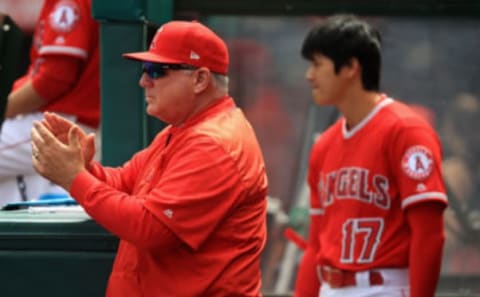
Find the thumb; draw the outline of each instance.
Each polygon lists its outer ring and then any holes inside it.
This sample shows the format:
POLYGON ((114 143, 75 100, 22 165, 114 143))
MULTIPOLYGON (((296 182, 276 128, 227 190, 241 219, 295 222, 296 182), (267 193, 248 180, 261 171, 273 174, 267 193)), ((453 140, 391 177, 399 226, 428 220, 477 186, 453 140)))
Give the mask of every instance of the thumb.
POLYGON ((95 151, 95 139, 96 137, 94 133, 91 133, 87 135, 87 144, 88 146, 93 148, 95 151))
POLYGON ((95 134, 91 133, 87 136, 84 146, 86 147, 84 147, 87 158, 89 161, 94 157, 96 149, 95 144, 95 134))
POLYGON ((68 132, 68 136, 69 142, 70 144, 77 148, 81 148, 81 146, 79 138, 79 128, 76 126, 71 126, 68 132))

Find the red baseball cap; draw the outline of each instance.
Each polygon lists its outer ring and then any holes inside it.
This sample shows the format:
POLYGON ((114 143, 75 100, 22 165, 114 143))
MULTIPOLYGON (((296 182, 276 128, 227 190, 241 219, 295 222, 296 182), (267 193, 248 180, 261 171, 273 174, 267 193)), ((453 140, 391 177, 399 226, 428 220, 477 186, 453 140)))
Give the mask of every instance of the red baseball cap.
POLYGON ((228 73, 229 57, 227 47, 224 41, 211 30, 197 21, 171 21, 161 26, 157 31, 151 43, 148 51, 122 54, 125 58, 149 62, 171 64, 186 64, 198 67, 207 67, 213 72, 224 74, 228 73))

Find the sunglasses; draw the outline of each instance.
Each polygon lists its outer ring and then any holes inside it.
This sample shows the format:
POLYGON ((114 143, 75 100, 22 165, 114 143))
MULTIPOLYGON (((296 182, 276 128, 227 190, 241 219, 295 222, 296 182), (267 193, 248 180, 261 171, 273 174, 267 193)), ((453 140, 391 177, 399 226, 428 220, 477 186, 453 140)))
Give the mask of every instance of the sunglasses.
POLYGON ((157 79, 163 77, 167 75, 167 70, 193 70, 197 68, 195 67, 190 65, 184 64, 165 64, 148 62, 144 62, 142 66, 142 73, 146 73, 150 79, 157 79))

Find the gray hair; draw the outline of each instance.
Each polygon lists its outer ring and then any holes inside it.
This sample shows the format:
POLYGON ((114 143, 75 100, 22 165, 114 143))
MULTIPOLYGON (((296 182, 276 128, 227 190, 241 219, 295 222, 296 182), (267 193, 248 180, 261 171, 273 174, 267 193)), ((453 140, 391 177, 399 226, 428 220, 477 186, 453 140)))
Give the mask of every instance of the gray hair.
POLYGON ((228 76, 221 74, 215 73, 211 73, 214 79, 216 86, 218 89, 222 89, 227 92, 228 92, 228 86, 229 80, 228 76))

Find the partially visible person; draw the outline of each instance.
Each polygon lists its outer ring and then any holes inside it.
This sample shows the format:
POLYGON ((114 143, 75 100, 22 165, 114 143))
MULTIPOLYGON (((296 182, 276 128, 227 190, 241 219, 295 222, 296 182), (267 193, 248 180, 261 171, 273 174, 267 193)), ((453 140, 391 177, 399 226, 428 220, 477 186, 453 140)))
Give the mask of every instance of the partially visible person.
POLYGON ((441 121, 436 120, 437 116, 427 107, 417 104, 410 104, 410 107, 422 116, 435 128, 439 128, 444 148, 443 174, 449 197, 449 207, 445 213, 446 236, 442 266, 442 272, 447 275, 480 275, 480 200, 477 196, 480 192, 480 172, 478 168, 480 151, 480 138, 478 134, 472 127, 476 127, 476 122, 480 121, 480 101, 475 95, 468 93, 459 93, 447 106, 441 121))
POLYGON ((0 135, 0 204, 25 200, 38 199, 42 194, 51 193, 60 194, 65 193, 61 188, 53 184, 36 173, 33 168, 31 158, 30 132, 34 121, 42 119, 42 111, 52 111, 63 115, 90 131, 97 131, 100 122, 99 49, 98 23, 92 18, 91 0, 45 0, 35 29, 30 52, 30 63, 27 73, 16 81, 8 98, 4 122, 0 135))
POLYGON ((119 168, 106 168, 91 159, 94 152, 93 135, 88 135, 76 125, 53 113, 46 113, 43 122, 35 122, 32 131, 33 160, 35 168, 39 173, 68 190, 94 220, 121 239, 106 293, 110 297, 205 296, 217 297, 232 296, 261 296, 260 256, 266 240, 266 206, 267 180, 262 154, 253 129, 228 92, 228 74, 229 55, 224 41, 200 22, 172 21, 161 26, 155 35, 148 52, 126 54, 125 57, 143 62, 143 73, 138 84, 145 89, 146 113, 170 125, 160 132, 149 146, 119 168))
POLYGON ((444 267, 445 274, 462 274, 471 275, 480 274, 480 169, 479 165, 480 159, 480 135, 474 128, 480 120, 480 100, 474 94, 466 93, 459 93, 449 104, 442 119, 440 129, 445 149, 445 157, 443 166, 445 181, 450 193, 450 207, 446 214, 447 236, 444 267))
POLYGON ((39 14, 43 4, 44 0, 34 0, 36 1, 28 0, 0 0, 0 11, 6 14, 13 19, 22 31, 28 33, 26 34, 31 34, 34 30, 39 14))
POLYGON ((379 32, 369 24, 352 15, 334 15, 312 28, 305 39, 302 48, 302 56, 311 62, 305 75, 311 85, 313 98, 316 104, 334 106, 343 116, 319 136, 311 151, 308 173, 308 179, 311 195, 311 219, 308 244, 297 274, 295 296, 318 297, 354 296, 358 297, 387 296, 434 297, 440 272, 444 235, 443 213, 448 202, 442 177, 442 154, 440 142, 435 132, 425 119, 406 105, 379 91, 381 60, 381 38, 379 32))

